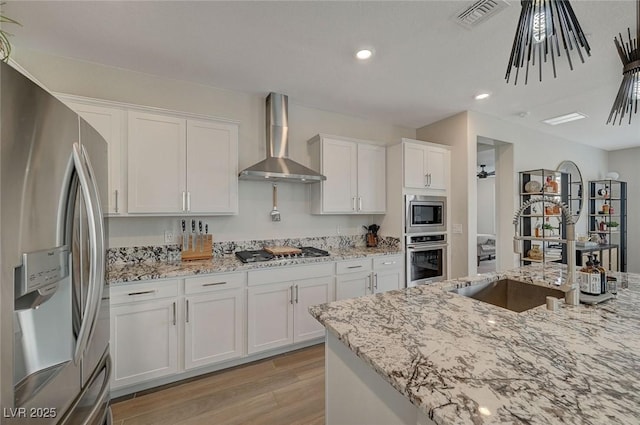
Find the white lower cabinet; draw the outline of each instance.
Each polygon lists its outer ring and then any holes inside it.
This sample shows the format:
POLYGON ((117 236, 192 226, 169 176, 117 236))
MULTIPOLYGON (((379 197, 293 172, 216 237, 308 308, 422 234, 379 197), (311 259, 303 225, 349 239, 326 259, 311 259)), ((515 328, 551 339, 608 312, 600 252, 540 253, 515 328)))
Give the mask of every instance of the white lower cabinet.
POLYGON ((299 342, 324 336, 326 330, 308 311, 309 307, 315 305, 333 301, 333 294, 334 280, 333 276, 323 276, 325 277, 307 279, 294 282, 294 342, 299 342))
POLYGON ((388 256, 378 257, 373 259, 373 291, 376 293, 384 292, 405 287, 404 276, 404 256, 400 255, 392 255, 388 256))
POLYGON ((378 257, 372 259, 368 258, 338 262, 336 268, 336 300, 352 298, 383 292, 404 287, 403 278, 403 255, 388 256, 378 257))
POLYGON ((116 289, 116 294, 112 290, 111 325, 111 353, 114 360, 112 387, 117 388, 177 373, 179 369, 178 358, 178 328, 177 281, 169 281, 158 284, 145 284, 116 289))
POLYGON ((243 288, 232 290, 228 290, 201 295, 185 297, 185 370, 239 357, 243 354, 242 332, 243 328, 243 288))
POLYGON ((323 336, 324 329, 308 312, 308 306, 333 301, 334 286, 333 263, 321 264, 260 271, 249 271, 248 276, 248 324, 248 355, 323 336))
POLYGON ((138 388, 147 386, 160 378, 165 382, 191 376, 200 368, 205 372, 215 370, 216 364, 323 337, 326 329, 307 312, 310 306, 402 287, 402 255, 313 264, 226 273, 218 273, 182 279, 168 279, 111 287, 111 355, 114 362, 112 388, 126 393, 127 387, 138 388))
POLYGON ((175 374, 188 370, 242 357, 244 353, 244 328, 245 324, 244 293, 247 273, 230 273, 226 274, 215 274, 186 279, 182 291, 182 280, 163 280, 111 288, 111 351, 114 364, 112 387, 116 389, 175 374))
POLYGON ((293 305, 292 286, 290 282, 285 282, 248 288, 248 353, 250 354, 287 345, 293 343, 293 305))

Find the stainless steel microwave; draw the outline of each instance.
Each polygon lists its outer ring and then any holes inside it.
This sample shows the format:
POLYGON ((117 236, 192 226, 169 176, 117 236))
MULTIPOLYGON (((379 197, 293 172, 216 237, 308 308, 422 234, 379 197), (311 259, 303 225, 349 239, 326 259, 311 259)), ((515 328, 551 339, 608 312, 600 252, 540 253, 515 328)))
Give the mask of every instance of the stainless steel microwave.
POLYGON ((445 197, 417 195, 405 195, 405 210, 406 214, 405 221, 405 233, 447 232, 446 218, 447 198, 445 197))

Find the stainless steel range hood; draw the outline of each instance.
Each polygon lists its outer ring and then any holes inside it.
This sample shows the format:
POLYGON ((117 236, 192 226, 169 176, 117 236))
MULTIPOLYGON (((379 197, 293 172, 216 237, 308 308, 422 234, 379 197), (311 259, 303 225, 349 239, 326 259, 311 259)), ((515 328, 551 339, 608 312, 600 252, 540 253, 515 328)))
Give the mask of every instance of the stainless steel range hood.
POLYGON ((239 179, 267 181, 286 181, 304 183, 315 183, 326 179, 326 177, 288 158, 288 96, 271 92, 266 99, 266 136, 267 158, 248 168, 239 173, 239 179))

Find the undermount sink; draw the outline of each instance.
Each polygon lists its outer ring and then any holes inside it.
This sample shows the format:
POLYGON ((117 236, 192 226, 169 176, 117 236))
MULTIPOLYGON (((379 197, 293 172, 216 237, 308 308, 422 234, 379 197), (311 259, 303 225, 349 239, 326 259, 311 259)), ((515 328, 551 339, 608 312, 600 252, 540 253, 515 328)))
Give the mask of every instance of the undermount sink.
POLYGON ((550 288, 521 282, 509 279, 504 279, 496 281, 459 288, 449 291, 454 293, 481 301, 516 312, 522 312, 546 303, 546 297, 550 296, 558 298, 564 298, 564 292, 558 289, 550 288))

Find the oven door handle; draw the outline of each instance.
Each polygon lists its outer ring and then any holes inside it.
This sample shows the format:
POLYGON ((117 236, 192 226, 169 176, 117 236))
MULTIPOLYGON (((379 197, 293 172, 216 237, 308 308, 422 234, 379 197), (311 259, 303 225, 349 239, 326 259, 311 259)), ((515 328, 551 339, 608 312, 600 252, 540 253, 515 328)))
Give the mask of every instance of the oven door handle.
POLYGON ((407 245, 407 250, 416 251, 433 250, 431 249, 447 248, 449 244, 419 244, 415 245, 413 244, 409 244, 411 245, 407 245))

